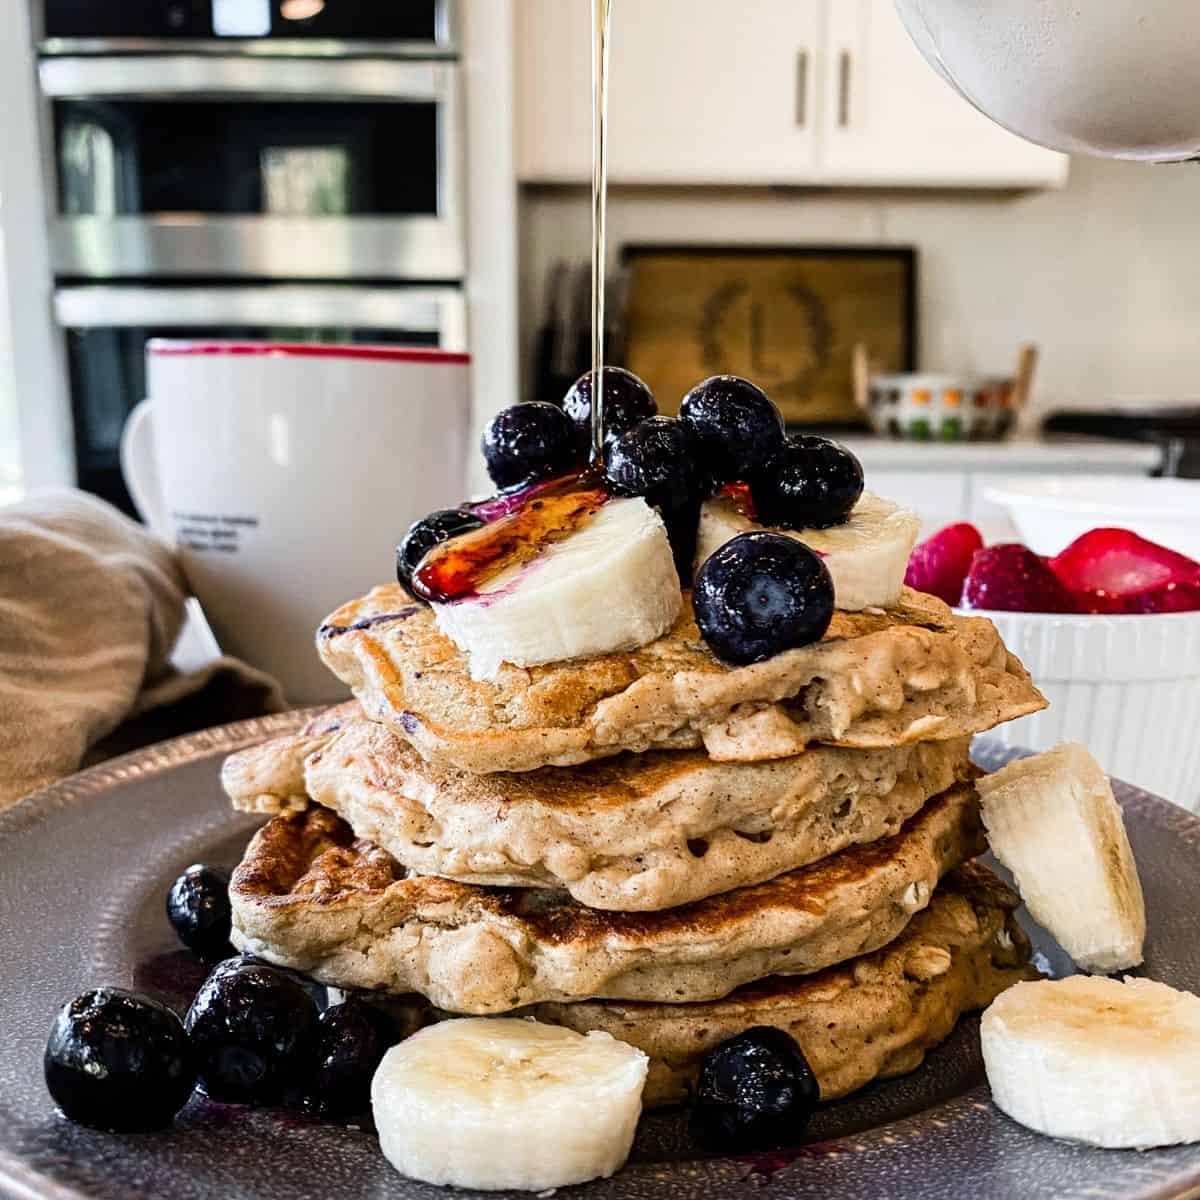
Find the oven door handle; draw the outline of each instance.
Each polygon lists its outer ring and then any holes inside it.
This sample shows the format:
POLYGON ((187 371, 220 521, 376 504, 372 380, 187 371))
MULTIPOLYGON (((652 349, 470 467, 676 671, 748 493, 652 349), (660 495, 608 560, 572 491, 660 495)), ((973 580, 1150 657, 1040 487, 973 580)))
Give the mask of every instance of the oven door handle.
POLYGON ((53 99, 117 98, 226 97, 310 99, 329 101, 364 99, 417 102, 443 102, 451 92, 454 68, 452 64, 381 59, 279 59, 229 56, 177 55, 170 56, 68 57, 43 60, 38 67, 42 93, 53 99))
POLYGON ((440 349, 467 351, 465 296, 460 288, 448 287, 412 287, 398 288, 291 285, 251 287, 176 287, 84 285, 59 288, 54 295, 55 318, 63 328, 201 328, 227 325, 275 328, 353 328, 405 331, 437 336, 440 349))

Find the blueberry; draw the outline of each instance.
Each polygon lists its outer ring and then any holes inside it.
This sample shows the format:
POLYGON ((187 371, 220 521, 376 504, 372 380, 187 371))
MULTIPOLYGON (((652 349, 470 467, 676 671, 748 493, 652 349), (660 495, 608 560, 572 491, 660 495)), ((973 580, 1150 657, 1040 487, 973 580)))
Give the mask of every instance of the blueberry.
POLYGON ((710 482, 699 461, 699 449, 692 431, 682 421, 663 416, 656 416, 643 421, 611 442, 607 457, 606 473, 613 490, 622 495, 644 497, 648 503, 658 508, 668 529, 678 572, 682 580, 690 579, 701 501, 708 493, 710 482))
POLYGON ((228 892, 229 878, 224 873, 200 864, 193 864, 173 882, 166 896, 166 910, 169 921, 183 944, 205 962, 216 962, 233 954, 229 941, 231 926, 231 909, 228 892))
POLYGON ((819 1083, 797 1042, 784 1031, 770 1026, 753 1027, 715 1047, 705 1055, 701 1067, 693 1113, 693 1128, 701 1140, 715 1149, 733 1151, 774 1149, 798 1143, 820 1100, 819 1083))
MULTIPOLYGON (((604 402, 602 415, 606 448, 620 435, 644 420, 657 415, 658 407, 651 390, 638 376, 622 368, 606 366, 603 374, 604 402)), ((577 443, 582 453, 588 455, 592 445, 592 405, 593 377, 590 371, 580 377, 566 394, 562 407, 575 426, 577 443)))
POLYGON ((802 543, 785 535, 760 530, 738 535, 715 551, 698 570, 692 592, 696 621, 707 643, 721 659, 742 666, 821 639, 828 627, 834 610, 834 591, 830 574, 818 555, 802 543))
POLYGON ((692 587, 694 562, 696 554, 701 503, 697 502, 660 510, 666 529, 676 571, 682 587, 692 587))
POLYGON ((777 407, 761 389, 744 379, 730 375, 713 376, 693 388, 684 398, 680 407, 680 417, 695 429, 703 447, 705 463, 716 484, 745 479, 779 447, 784 437, 783 419, 777 407))
POLYGON ((166 1127, 189 1098, 197 1078, 192 1050, 179 1018, 166 1006, 118 988, 101 988, 84 993, 62 1008, 53 1023, 44 1054, 44 1075, 49 1092, 62 1112, 72 1120, 103 1129, 117 1131, 144 1131, 166 1127))
POLYGON ((464 507, 436 511, 413 523, 406 532, 398 545, 396 557, 396 569, 397 579, 404 588, 411 593, 413 574, 423 558, 433 547, 451 538, 456 537, 482 527, 485 522, 464 507))
POLYGON ((322 1116, 348 1116, 366 1110, 370 1104, 370 1086, 374 1073, 387 1049, 397 1040, 392 1023, 383 1012, 352 996, 342 1003, 329 1007, 319 1017, 317 1032, 316 1070, 306 1089, 304 1103, 307 1109, 322 1116))
POLYGON ((564 473, 579 461, 579 452, 574 425, 562 409, 552 404, 535 402, 518 404, 502 411, 487 425, 482 438, 482 450, 490 478, 500 488, 516 487, 564 473))
POLYGON ((788 438, 762 467, 750 477, 752 498, 760 521, 767 525, 792 529, 825 528, 843 523, 861 496, 864 485, 863 469, 855 455, 837 442, 814 435, 797 435, 788 438))
POLYGON ((213 1099, 237 1103, 269 1104, 279 1100, 287 1089, 308 1079, 314 1066, 317 1036, 317 1008, 304 986, 289 974, 253 960, 234 958, 217 966, 200 989, 184 1021, 194 1049, 201 1086, 213 1099))
POLYGON ((652 505, 670 509, 697 502, 703 497, 707 480, 697 461, 697 443, 691 430, 679 420, 664 416, 656 416, 643 421, 614 440, 607 456, 606 474, 615 491, 625 496, 642 496, 652 505))

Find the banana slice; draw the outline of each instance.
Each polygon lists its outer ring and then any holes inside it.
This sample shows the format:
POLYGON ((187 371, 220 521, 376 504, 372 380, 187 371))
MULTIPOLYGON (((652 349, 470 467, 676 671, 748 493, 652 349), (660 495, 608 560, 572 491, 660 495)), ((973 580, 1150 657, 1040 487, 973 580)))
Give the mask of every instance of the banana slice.
POLYGON ((1040 1133, 1110 1148, 1143 1148, 1200 1141, 1200 998, 1150 980, 1077 976, 1055 981, 1022 982, 1001 995, 983 1015, 981 1030, 983 1055, 994 1102, 1013 1119, 1040 1133))
POLYGON ((500 573, 470 598, 432 605, 440 628, 469 658, 472 676, 477 679, 494 679, 502 663, 523 667, 637 648, 659 638, 671 628, 681 609, 681 589, 662 517, 641 498, 608 500, 587 522, 561 541, 550 543, 535 559, 500 573))
POLYGON ((1013 874, 1019 891, 1030 912, 1083 970, 1106 973, 1135 966, 1142 961, 1146 922, 1143 893, 1121 812, 1103 769, 1081 744, 1065 744, 1043 754, 1016 761, 978 782, 983 818, 993 853, 1013 874))
POLYGON ((626 1162, 640 1113, 649 1060, 644 1053, 601 1032, 583 1034, 529 1020, 508 1018, 455 1019, 424 1029, 387 1052, 372 1082, 372 1105, 384 1156, 403 1175, 435 1184, 486 1190, 544 1190, 613 1175, 626 1162))
MULTIPOLYGON (((870 493, 864 493, 844 524, 821 530, 776 530, 803 542, 822 557, 833 578, 836 608, 855 612, 870 607, 889 608, 899 599, 908 562, 919 533, 920 523, 916 514, 870 493)), ((762 527, 749 517, 737 500, 721 495, 702 505, 695 562, 697 569, 716 549, 739 534, 762 527)))

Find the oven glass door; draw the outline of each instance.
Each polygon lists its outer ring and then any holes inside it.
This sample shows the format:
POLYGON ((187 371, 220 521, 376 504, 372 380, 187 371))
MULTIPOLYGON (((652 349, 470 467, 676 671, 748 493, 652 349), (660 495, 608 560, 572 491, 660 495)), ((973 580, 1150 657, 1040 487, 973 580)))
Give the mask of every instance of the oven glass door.
POLYGON ((98 278, 180 275, 433 280, 461 279, 464 267, 457 104, 457 68, 450 64, 361 59, 341 61, 147 56, 103 59, 63 58, 43 61, 40 76, 52 108, 57 189, 55 268, 60 275, 98 278))
POLYGON ((150 338, 295 341, 398 345, 465 351, 464 300, 459 289, 267 285, 255 287, 125 287, 89 286, 60 288, 55 297, 56 316, 64 329, 79 486, 104 498, 131 514, 134 510, 119 470, 119 440, 127 415, 145 395, 145 345, 150 338))
POLYGON ((88 101, 60 100, 54 104, 55 142, 58 148, 58 207, 63 216, 112 216, 182 214, 314 217, 437 215, 438 208, 437 110, 432 103, 351 101, 332 103, 313 100, 258 102, 156 99, 100 99, 88 101))
MULTIPOLYGON (((312 46, 321 41, 358 42, 411 47, 437 48, 447 45, 451 21, 447 0, 43 0, 43 53, 85 48, 79 44, 86 40, 116 41, 129 39, 166 41, 172 44, 210 39, 226 44, 247 39, 286 40, 312 46)), ((255 48, 270 53, 270 45, 255 48)))

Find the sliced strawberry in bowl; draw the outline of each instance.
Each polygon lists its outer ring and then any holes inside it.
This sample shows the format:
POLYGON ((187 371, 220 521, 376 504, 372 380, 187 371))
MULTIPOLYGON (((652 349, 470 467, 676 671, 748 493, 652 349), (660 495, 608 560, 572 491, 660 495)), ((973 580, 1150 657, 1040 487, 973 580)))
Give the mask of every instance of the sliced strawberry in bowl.
POLYGON ((1099 528, 1082 535, 1048 563, 1051 569, 1085 612, 1116 614, 1138 612, 1190 611, 1200 605, 1192 602, 1200 588, 1200 563, 1127 530, 1116 528, 1099 528))
POLYGON ((964 585, 961 602, 963 607, 984 610, 1036 613, 1079 613, 1079 604, 1043 559, 1020 543, 995 544, 974 554, 964 585))
POLYGON ((934 595, 953 606, 959 603, 963 593, 963 587, 974 556, 984 547, 983 539, 976 527, 966 522, 947 526, 915 547, 910 558, 904 583, 913 589, 934 595))
POLYGON ((1194 583, 1170 583, 1162 587, 1138 594, 1129 600, 1124 611, 1139 614, 1191 613, 1200 612, 1200 580, 1194 583))

